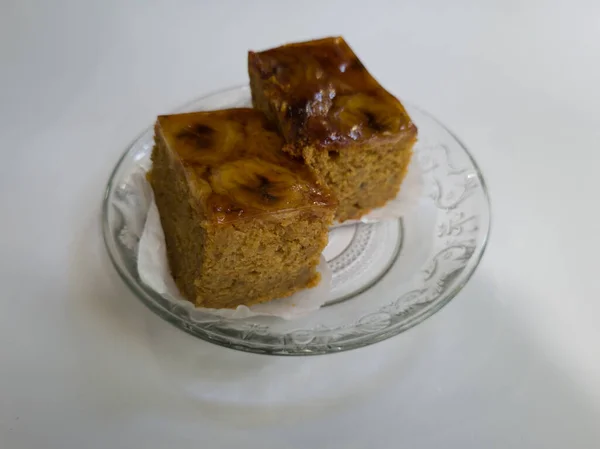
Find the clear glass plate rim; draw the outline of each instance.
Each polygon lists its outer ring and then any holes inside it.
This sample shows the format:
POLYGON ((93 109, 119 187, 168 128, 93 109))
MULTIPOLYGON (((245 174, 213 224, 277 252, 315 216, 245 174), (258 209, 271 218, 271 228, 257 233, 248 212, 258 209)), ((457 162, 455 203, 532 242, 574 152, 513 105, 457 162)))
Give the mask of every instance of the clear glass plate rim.
MULTIPOLYGON (((491 232, 492 224, 491 201, 486 181, 476 161, 467 147, 459 137, 434 116, 425 110, 409 102, 403 102, 408 106, 426 116, 451 136, 465 153, 477 176, 486 209, 487 227, 481 238, 481 244, 465 266, 466 274, 451 290, 444 293, 443 298, 422 309, 407 320, 374 333, 344 340, 344 346, 326 345, 305 350, 290 352, 280 348, 275 348, 263 343, 255 342, 250 346, 246 341, 229 337, 225 338, 220 334, 205 328, 199 332, 187 324, 185 320, 161 305, 162 297, 130 277, 128 270, 117 261, 109 239, 111 231, 108 219, 111 192, 115 186, 116 175, 133 147, 153 127, 150 126, 142 131, 128 144, 112 170, 103 196, 101 221, 104 243, 112 264, 123 281, 145 305, 171 324, 200 339, 226 347, 247 352, 268 355, 318 355, 342 352, 370 345, 397 335, 413 327, 439 311, 459 293, 473 276, 485 253, 491 232), (158 305, 147 299, 146 294, 158 300, 158 305)), ((249 89, 245 84, 214 91, 191 100, 173 110, 173 114, 184 111, 197 102, 221 95, 249 89)))

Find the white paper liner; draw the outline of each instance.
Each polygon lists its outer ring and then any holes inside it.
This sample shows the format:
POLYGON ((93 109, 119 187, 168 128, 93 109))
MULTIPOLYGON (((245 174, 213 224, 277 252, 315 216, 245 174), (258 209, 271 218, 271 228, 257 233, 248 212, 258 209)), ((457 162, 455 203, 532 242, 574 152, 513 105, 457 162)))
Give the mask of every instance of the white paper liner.
MULTIPOLYGON (((226 318, 241 319, 256 316, 273 316, 291 320, 305 316, 319 309, 329 297, 332 274, 323 256, 317 269, 321 275, 321 281, 317 286, 297 292, 289 297, 251 306, 240 305, 235 309, 217 309, 199 308, 181 296, 169 270, 164 234, 152 189, 145 176, 148 167, 141 167, 138 172, 133 173, 126 182, 128 189, 136 200, 135 210, 122 211, 126 218, 130 237, 139 239, 137 265, 139 275, 142 282, 162 296, 190 310, 191 314, 199 312, 213 314, 226 318)), ((399 195, 381 208, 374 210, 359 220, 353 220, 334 224, 334 227, 350 225, 358 223, 373 223, 381 220, 398 218, 408 213, 418 206, 423 187, 422 173, 414 156, 399 195)))

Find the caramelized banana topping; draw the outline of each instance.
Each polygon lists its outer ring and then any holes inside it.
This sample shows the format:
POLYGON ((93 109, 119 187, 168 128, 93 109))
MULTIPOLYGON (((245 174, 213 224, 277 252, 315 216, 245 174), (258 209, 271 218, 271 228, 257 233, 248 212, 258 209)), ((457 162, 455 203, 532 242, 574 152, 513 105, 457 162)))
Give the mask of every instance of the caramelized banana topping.
POLYGON ((199 112, 158 117, 157 129, 168 148, 175 166, 182 167, 194 196, 206 207, 207 218, 221 223, 257 215, 310 207, 333 207, 335 203, 329 191, 317 185, 316 179, 303 164, 293 159, 280 149, 284 142, 268 122, 263 114, 256 110, 243 108, 209 112, 199 112))
POLYGON ((379 84, 369 73, 345 41, 339 37, 286 45, 259 53, 249 52, 249 69, 259 72, 265 93, 283 125, 282 132, 286 142, 313 145, 321 147, 345 145, 374 138, 384 138, 408 130, 415 133, 415 128, 401 103, 384 89, 379 84))

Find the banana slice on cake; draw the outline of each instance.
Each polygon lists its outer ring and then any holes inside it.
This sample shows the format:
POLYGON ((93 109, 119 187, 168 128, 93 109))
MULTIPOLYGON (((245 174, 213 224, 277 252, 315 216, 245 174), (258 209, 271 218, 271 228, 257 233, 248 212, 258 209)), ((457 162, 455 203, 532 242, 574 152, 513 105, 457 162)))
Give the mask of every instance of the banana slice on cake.
POLYGON ((223 156, 231 152, 243 142, 244 134, 244 128, 240 124, 233 121, 217 120, 212 121, 207 120, 187 124, 180 129, 174 135, 179 145, 175 146, 181 158, 188 163, 195 164, 211 165, 223 158, 223 156))
POLYGON ((391 102, 383 102, 381 98, 376 99, 363 93, 338 97, 335 101, 336 113, 340 126, 356 133, 366 137, 376 133, 392 133, 397 132, 400 126, 400 117, 396 104, 391 102))
POLYGON ((213 169, 210 178, 211 187, 215 193, 230 197, 241 207, 250 207, 263 210, 278 210, 302 204, 307 190, 306 185, 291 171, 286 168, 272 164, 263 160, 253 159, 242 159, 227 163, 213 169))

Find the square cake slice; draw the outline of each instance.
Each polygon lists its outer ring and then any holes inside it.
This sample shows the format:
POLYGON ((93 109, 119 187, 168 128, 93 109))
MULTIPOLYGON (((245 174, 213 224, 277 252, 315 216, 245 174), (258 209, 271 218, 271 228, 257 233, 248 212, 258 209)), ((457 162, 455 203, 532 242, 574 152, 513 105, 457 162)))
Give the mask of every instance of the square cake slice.
POLYGON ((263 111, 278 128, 286 143, 284 150, 295 156, 302 158, 322 183, 330 187, 340 203, 335 218, 340 221, 361 217, 371 209, 382 206, 396 196, 407 170, 418 131, 401 103, 389 93, 371 76, 351 49, 341 37, 291 44, 260 52, 249 52, 248 66, 254 107, 263 111))
POLYGON ((329 190, 319 185, 310 170, 281 150, 283 141, 261 111, 250 109, 230 109, 218 111, 159 116, 155 126, 155 145, 152 155, 152 169, 148 176, 154 192, 165 236, 170 267, 175 281, 183 295, 198 306, 212 308, 234 308, 241 304, 250 305, 289 295, 300 289, 316 285, 320 279, 316 268, 328 239, 328 228, 332 220, 336 204, 329 190))

